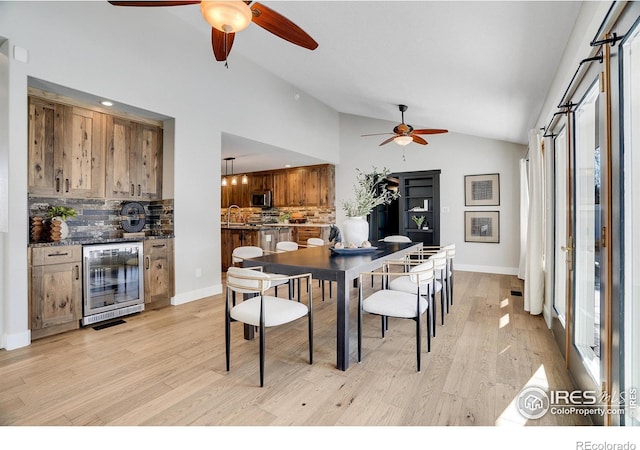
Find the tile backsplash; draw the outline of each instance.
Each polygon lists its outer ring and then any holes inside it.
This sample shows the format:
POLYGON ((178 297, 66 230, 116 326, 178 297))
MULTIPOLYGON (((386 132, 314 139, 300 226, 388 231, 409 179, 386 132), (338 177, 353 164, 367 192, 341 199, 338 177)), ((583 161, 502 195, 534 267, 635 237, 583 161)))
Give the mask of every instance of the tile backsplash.
MULTIPOLYGON (((69 239, 78 240, 113 239, 122 237, 123 231, 121 223, 125 216, 121 215, 122 208, 129 200, 79 199, 58 199, 34 197, 28 197, 28 206, 30 219, 34 217, 46 217, 46 211, 50 205, 73 207, 76 211, 77 215, 66 220, 69 230, 69 239)), ((173 235, 173 199, 154 201, 136 201, 144 207, 146 222, 143 230, 147 236, 154 236, 173 235)), ((32 240, 30 234, 30 243, 36 243, 32 240)))

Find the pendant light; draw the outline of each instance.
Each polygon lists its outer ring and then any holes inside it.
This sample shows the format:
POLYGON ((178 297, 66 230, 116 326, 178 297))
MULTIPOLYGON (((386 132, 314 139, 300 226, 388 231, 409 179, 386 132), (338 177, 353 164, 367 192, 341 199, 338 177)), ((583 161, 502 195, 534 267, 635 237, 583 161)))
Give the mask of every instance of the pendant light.
POLYGON ((234 176, 233 178, 233 163, 234 157, 226 157, 224 158, 225 164, 225 175, 222 179, 221 185, 223 186, 227 186, 228 184, 227 178, 228 176, 228 162, 231 161, 232 163, 232 179, 231 183, 232 185, 237 184, 237 179, 236 181, 234 176), (235 179, 235 184, 234 182, 235 179))
POLYGON ((248 176, 245 174, 244 174, 241 179, 241 183, 244 185, 247 185, 248 183, 248 176))

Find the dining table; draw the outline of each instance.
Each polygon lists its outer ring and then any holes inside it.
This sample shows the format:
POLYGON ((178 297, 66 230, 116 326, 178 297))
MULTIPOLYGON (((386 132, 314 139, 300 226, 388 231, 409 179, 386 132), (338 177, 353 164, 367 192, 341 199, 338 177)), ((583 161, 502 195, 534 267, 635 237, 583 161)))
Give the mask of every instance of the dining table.
POLYGON ((288 275, 296 275, 306 273, 311 273, 314 279, 337 282, 336 297, 337 328, 336 333, 336 362, 337 368, 344 371, 348 369, 350 360, 349 354, 350 319, 349 315, 351 286, 361 273, 373 271, 382 267, 383 263, 388 260, 399 259, 406 254, 419 249, 422 243, 384 242, 375 242, 372 248, 342 249, 335 249, 328 245, 316 247, 303 247, 293 251, 267 254, 263 256, 243 260, 243 267, 262 267, 263 271, 288 275))

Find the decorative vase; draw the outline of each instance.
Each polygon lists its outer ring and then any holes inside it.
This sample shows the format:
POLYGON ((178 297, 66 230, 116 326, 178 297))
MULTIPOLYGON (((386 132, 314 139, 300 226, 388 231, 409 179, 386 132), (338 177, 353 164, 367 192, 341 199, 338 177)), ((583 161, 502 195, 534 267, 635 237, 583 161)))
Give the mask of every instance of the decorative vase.
POLYGON ((44 225, 44 221, 42 217, 31 217, 31 242, 37 243, 42 241, 43 239, 44 225))
POLYGON ((359 247, 361 246, 364 241, 368 241, 369 237, 369 225, 365 217, 361 216, 349 217, 343 222, 342 233, 343 242, 346 248, 350 244, 354 244, 359 247))
POLYGON ((69 236, 69 229, 67 224, 64 220, 57 216, 50 219, 50 237, 51 241, 59 241, 65 239, 69 236))

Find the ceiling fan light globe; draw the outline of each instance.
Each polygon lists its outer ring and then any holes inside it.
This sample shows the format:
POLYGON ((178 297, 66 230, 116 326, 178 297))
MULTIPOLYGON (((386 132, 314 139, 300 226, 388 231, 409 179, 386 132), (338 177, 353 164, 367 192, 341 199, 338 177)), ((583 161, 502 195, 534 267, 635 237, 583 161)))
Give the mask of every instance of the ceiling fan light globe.
POLYGON ((410 136, 402 135, 404 136, 398 136, 394 138, 394 142, 398 144, 398 145, 405 146, 412 142, 413 142, 413 138, 410 136))
POLYGON ((201 1, 200 6, 201 12, 206 21, 214 28, 225 33, 235 33, 243 30, 248 27, 252 20, 252 13, 250 7, 243 1, 235 0, 229 1, 201 1))

